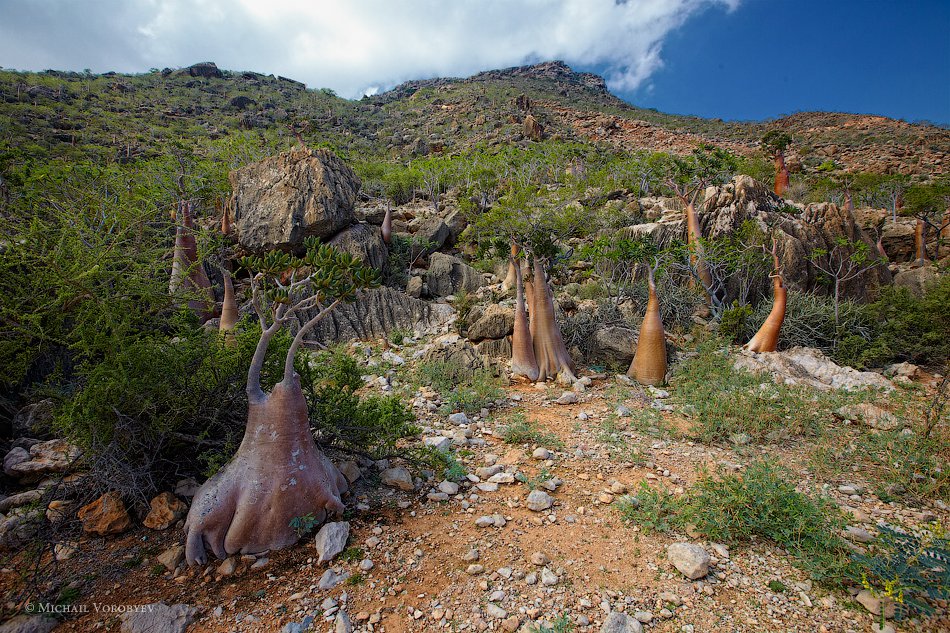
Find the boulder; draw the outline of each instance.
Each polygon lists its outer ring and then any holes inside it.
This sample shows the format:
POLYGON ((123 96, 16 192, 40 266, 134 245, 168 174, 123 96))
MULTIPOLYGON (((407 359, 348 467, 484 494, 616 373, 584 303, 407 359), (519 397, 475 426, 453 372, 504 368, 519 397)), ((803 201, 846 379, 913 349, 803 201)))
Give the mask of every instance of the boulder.
POLYGON ((701 546, 689 543, 675 543, 668 546, 667 551, 668 558, 677 570, 692 581, 705 577, 709 572, 710 556, 701 546))
POLYGON ((775 381, 781 384, 809 386, 823 391, 834 389, 857 390, 867 388, 879 388, 889 391, 893 389, 891 382, 879 374, 872 372, 863 372, 847 367, 837 365, 820 351, 813 348, 795 347, 785 351, 764 353, 757 353, 743 350, 737 354, 734 365, 738 369, 743 369, 758 373, 765 372, 770 373, 775 381))
POLYGON ((626 370, 633 358, 637 339, 636 331, 620 326, 607 326, 598 329, 594 332, 591 359, 601 362, 613 367, 619 367, 626 370))
POLYGON ((936 266, 932 265, 929 265, 900 271, 894 277, 894 285, 900 287, 906 288, 914 297, 922 297, 925 293, 928 287, 936 283, 939 279, 940 275, 936 266))
POLYGON ((486 339, 500 339, 511 334, 513 330, 514 316, 513 310, 496 304, 490 306, 484 311, 483 315, 470 325, 467 330, 467 335, 470 340, 475 341, 486 339))
MULTIPOLYGON (((388 287, 360 291, 353 302, 340 305, 314 327, 309 337, 322 343, 330 343, 358 339, 362 340, 382 338, 393 330, 429 330, 446 324, 456 311, 445 303, 437 304, 420 300, 388 287)), ((299 316, 299 323, 305 323, 316 312, 308 312, 299 316)))
POLYGON ((344 252, 351 254, 361 260, 365 265, 378 270, 382 270, 388 258, 388 249, 383 241, 381 231, 378 227, 365 224, 355 224, 345 229, 329 240, 329 244, 344 252))
POLYGON ((118 492, 113 491, 103 495, 95 501, 82 507, 78 512, 78 517, 82 522, 84 532, 101 536, 114 535, 124 532, 132 526, 131 519, 118 492))
POLYGON ((459 340, 447 345, 435 345, 426 352, 423 357, 423 362, 432 363, 441 363, 447 378, 456 383, 466 382, 472 379, 477 371, 485 368, 485 365, 475 348, 465 340, 459 340))
POLYGON ((512 355, 512 346, 510 337, 506 337, 499 339, 485 339, 473 345, 478 354, 487 359, 510 359, 512 355))
POLYGON ((882 244, 890 262, 913 262, 916 258, 915 232, 916 228, 916 218, 899 218, 895 223, 889 219, 884 222, 880 236, 882 244))
POLYGON ((426 282, 430 296, 437 298, 453 295, 463 290, 473 292, 485 284, 480 273, 457 258, 443 253, 433 253, 429 260, 429 267, 426 273, 426 282))
POLYGON ((305 237, 313 236, 326 240, 355 222, 354 205, 360 184, 359 178, 343 161, 327 150, 297 147, 291 150, 245 166, 231 172, 229 178, 233 193, 232 198, 234 227, 241 247, 251 252, 260 252, 276 248, 292 251, 301 251, 305 237))
POLYGON ((53 402, 50 398, 25 406, 17 412, 13 419, 13 438, 23 437, 40 438, 48 437, 49 425, 53 416, 53 402))
POLYGON ((224 78, 223 72, 218 68, 214 62, 200 62, 182 69, 178 71, 178 74, 193 77, 216 78, 224 78))
POLYGON ((450 229, 440 217, 433 216, 431 217, 419 220, 413 226, 413 235, 416 241, 413 247, 413 259, 421 254, 427 255, 440 249, 444 245, 451 235, 450 229), (422 248, 422 243, 426 243, 426 247, 422 248))
POLYGON ((454 210, 445 217, 444 222, 449 231, 449 235, 445 242, 445 246, 453 246, 461 235, 468 225, 468 221, 465 218, 463 213, 458 210, 454 210))
POLYGON ((600 633, 642 633, 643 630, 642 625, 637 619, 625 613, 613 611, 608 614, 601 628, 600 633))
POLYGON ((152 499, 150 503, 150 511, 142 523, 148 528, 156 530, 163 530, 167 529, 173 525, 179 520, 184 517, 188 509, 187 505, 170 492, 163 492, 152 499))
POLYGON ((350 523, 345 522, 332 522, 324 524, 316 535, 314 543, 318 553, 318 564, 331 561, 345 549, 349 535, 350 523))
POLYGON ((381 482, 385 485, 406 491, 410 491, 414 489, 414 485, 412 477, 407 469, 401 466, 386 469, 381 472, 381 482))
POLYGON ((124 613, 120 616, 121 624, 120 633, 185 633, 190 624, 195 620, 198 610, 194 607, 184 604, 167 605, 162 602, 151 604, 137 605, 135 610, 124 613))
POLYGON ((544 133, 543 128, 539 122, 535 118, 532 114, 527 114, 524 119, 523 126, 523 132, 524 136, 534 141, 541 141, 544 133))
MULTIPOLYGON (((82 452, 78 447, 60 439, 37 443, 30 446, 27 459, 22 459, 22 453, 17 453, 12 459, 9 453, 4 460, 4 472, 9 475, 24 482, 35 482, 50 474, 65 472, 76 460, 82 452)), ((23 449, 14 449, 12 452, 23 449)))

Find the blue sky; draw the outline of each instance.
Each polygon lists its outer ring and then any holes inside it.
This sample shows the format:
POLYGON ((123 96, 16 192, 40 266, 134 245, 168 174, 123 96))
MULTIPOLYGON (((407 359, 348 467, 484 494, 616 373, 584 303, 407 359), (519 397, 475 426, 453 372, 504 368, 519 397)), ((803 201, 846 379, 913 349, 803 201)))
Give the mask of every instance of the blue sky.
POLYGON ((879 114, 912 121, 923 119, 950 125, 950 0, 744 0, 732 13, 713 6, 690 18, 683 26, 669 34, 663 44, 663 64, 639 89, 622 93, 621 97, 641 107, 652 107, 665 112, 742 120, 770 118, 798 111, 819 110, 879 114))
POLYGON ((208 59, 229 70, 252 70, 295 78, 314 88, 327 87, 350 99, 390 88, 403 81, 441 76, 464 77, 481 71, 556 59, 605 76, 612 91, 635 104, 664 111, 735 120, 764 119, 807 109, 881 114, 913 121, 925 119, 950 125, 950 0, 398 0, 0 0, 0 66, 24 70, 43 69, 146 72, 151 68, 180 67, 208 59))

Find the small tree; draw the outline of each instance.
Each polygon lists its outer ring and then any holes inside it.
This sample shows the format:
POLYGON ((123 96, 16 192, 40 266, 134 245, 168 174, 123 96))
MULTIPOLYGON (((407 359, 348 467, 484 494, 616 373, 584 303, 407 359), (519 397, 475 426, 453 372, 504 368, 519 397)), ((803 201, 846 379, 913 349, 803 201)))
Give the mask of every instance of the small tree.
POLYGON ((790 176, 785 163, 785 152, 792 140, 791 136, 786 132, 779 130, 771 130, 762 137, 761 142, 764 151, 773 159, 775 167, 774 194, 782 196, 788 191, 790 176))
POLYGON ((311 434, 307 406, 299 377, 293 369, 294 357, 308 332, 341 303, 354 299, 358 290, 379 285, 377 272, 360 264, 354 257, 310 239, 305 257, 297 258, 282 252, 271 252, 264 256, 241 258, 241 266, 251 274, 252 304, 263 330, 247 374, 248 416, 244 439, 232 460, 203 484, 195 496, 186 523, 186 556, 189 564, 205 564, 207 547, 220 559, 236 553, 247 554, 288 547, 300 537, 290 525, 294 517, 313 516, 319 523, 328 515, 343 512, 341 496, 347 489, 346 479, 317 447, 311 434), (313 314, 299 328, 286 354, 282 379, 269 394, 261 389, 261 373, 269 343, 282 328, 304 313, 313 314), (287 282, 280 281, 289 269, 287 282))
POLYGON ((840 322, 840 294, 842 285, 861 276, 861 275, 877 266, 885 264, 886 260, 880 257, 874 257, 869 246, 864 241, 852 241, 845 237, 837 237, 831 249, 821 248, 813 249, 809 257, 814 266, 827 277, 833 287, 834 309, 836 327, 840 322))

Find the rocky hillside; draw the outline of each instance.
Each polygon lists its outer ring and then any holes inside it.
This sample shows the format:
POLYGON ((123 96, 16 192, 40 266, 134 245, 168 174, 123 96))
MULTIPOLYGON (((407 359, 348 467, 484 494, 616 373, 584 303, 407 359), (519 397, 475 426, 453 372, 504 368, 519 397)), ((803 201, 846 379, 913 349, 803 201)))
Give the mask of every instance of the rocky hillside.
POLYGON ((800 113, 771 121, 744 123, 665 114, 631 105, 610 94, 600 76, 575 72, 560 61, 540 64, 485 72, 463 79, 450 78, 410 81, 384 93, 357 101, 342 100, 326 89, 314 90, 295 80, 250 72, 224 71, 209 63, 136 75, 89 75, 67 72, 20 73, 0 70, 0 128, 5 146, 41 156, 93 155, 126 161, 155 155, 184 138, 193 145, 254 129, 260 136, 289 135, 288 126, 307 126, 302 135, 311 142, 328 143, 336 149, 383 155, 454 152, 483 143, 518 142, 525 138, 549 137, 608 144, 627 149, 685 152, 702 142, 715 143, 742 154, 756 155, 758 140, 766 130, 784 129, 795 138, 790 166, 807 172, 831 161, 848 170, 925 177, 946 174, 950 148, 950 130, 874 116, 833 113, 800 113))

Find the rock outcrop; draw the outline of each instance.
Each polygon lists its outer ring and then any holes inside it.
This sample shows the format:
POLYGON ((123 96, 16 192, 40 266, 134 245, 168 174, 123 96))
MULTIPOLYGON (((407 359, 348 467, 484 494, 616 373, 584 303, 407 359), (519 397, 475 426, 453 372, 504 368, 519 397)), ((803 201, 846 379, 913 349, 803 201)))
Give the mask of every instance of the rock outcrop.
POLYGON ((892 390, 893 386, 889 380, 874 372, 862 372, 846 366, 839 366, 818 350, 810 348, 794 347, 786 351, 763 353, 743 351, 738 354, 735 360, 735 367, 758 373, 769 373, 776 382, 783 384, 805 386, 824 391, 833 389, 858 390, 866 388, 892 390))
POLYGON ((429 294, 435 298, 443 297, 455 294, 462 290, 469 291, 474 291, 481 287, 484 283, 481 273, 466 264, 456 257, 441 253, 433 253, 430 258, 429 265, 426 275, 426 282, 429 294))
POLYGON ((382 270, 387 260, 388 254, 388 249, 383 241, 380 227, 367 224, 354 224, 339 233, 329 240, 329 244, 360 259, 366 265, 378 270, 382 270))
POLYGON ((354 205, 360 184, 359 178, 342 160, 327 150, 298 148, 252 163, 231 172, 229 178, 233 192, 232 201, 234 227, 240 246, 248 251, 259 252, 277 248, 290 251, 300 251, 305 237, 314 236, 326 240, 355 222, 354 205))
MULTIPOLYGON (((358 339, 370 339, 384 337, 394 329, 411 330, 429 330, 446 324, 456 311, 445 303, 431 303, 410 297, 407 294, 385 287, 360 292, 354 302, 339 306, 314 328, 309 337, 322 343, 327 343, 358 339)), ((309 319, 308 315, 300 315, 301 321, 309 319)))

